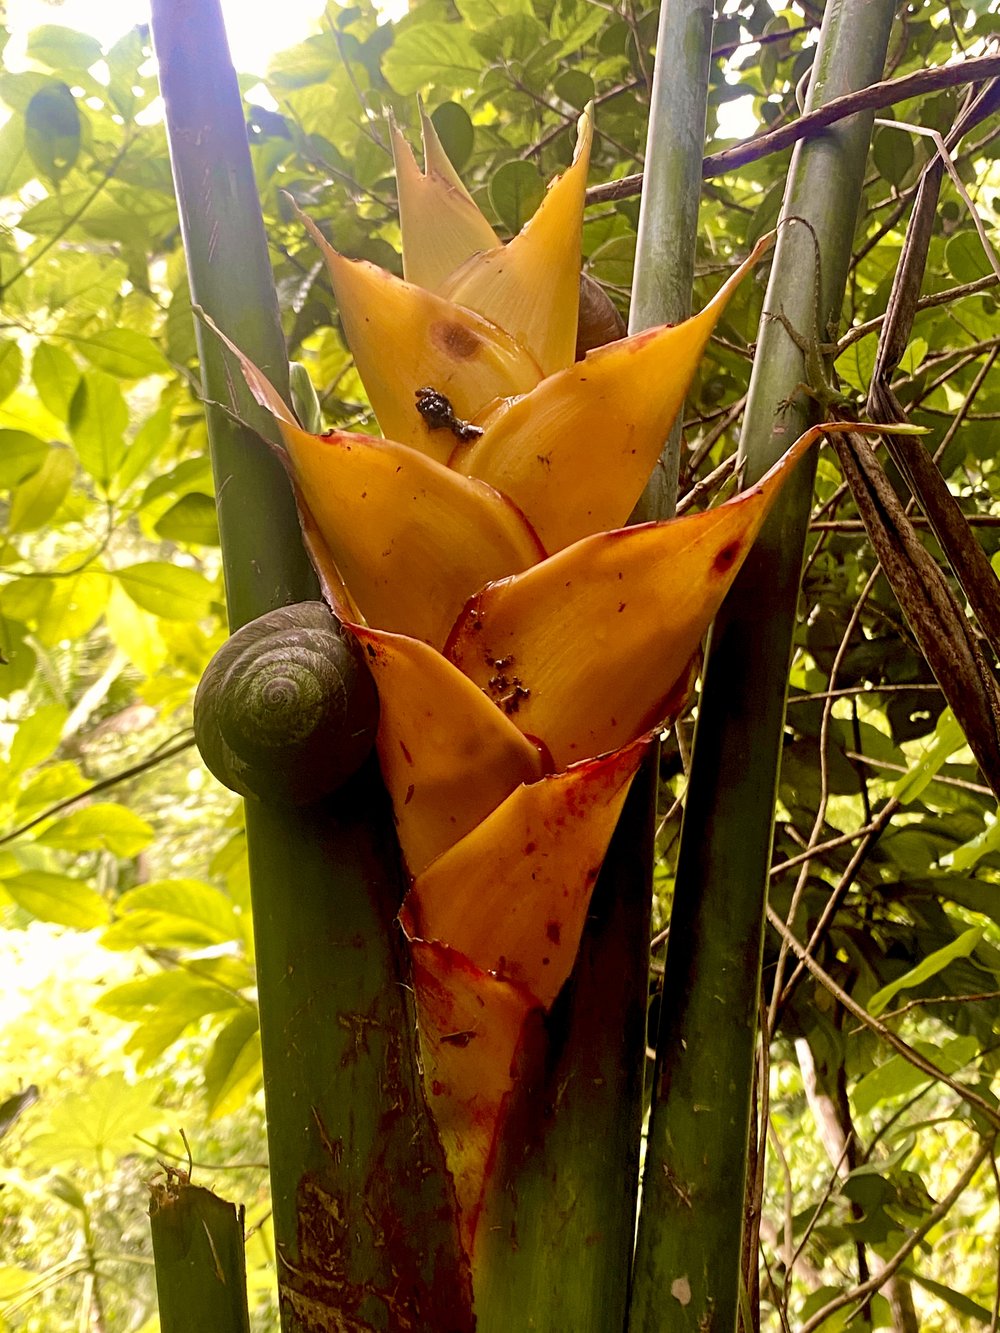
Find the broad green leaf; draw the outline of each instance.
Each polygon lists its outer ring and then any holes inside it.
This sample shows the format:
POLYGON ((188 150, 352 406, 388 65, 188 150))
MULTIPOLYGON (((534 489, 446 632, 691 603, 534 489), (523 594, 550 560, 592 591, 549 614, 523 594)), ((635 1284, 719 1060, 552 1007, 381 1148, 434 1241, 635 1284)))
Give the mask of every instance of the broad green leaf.
POLYGON ((119 489, 124 490, 137 480, 159 455, 170 436, 171 414, 169 408, 161 408, 146 419, 127 448, 124 460, 119 470, 117 478, 119 489))
POLYGON ((0 190, 5 197, 10 197, 31 178, 34 169, 25 145, 25 128, 23 116, 15 114, 0 129, 0 190))
POLYGON ((942 713, 929 744, 925 746, 924 753, 894 785, 893 796, 904 804, 917 800, 942 767, 954 753, 965 746, 966 742, 964 734, 950 709, 946 708, 942 713))
POLYGON ((101 568, 85 568, 79 572, 60 578, 53 579, 53 590, 38 618, 38 638, 47 645, 54 646, 82 638, 92 630, 105 610, 112 587, 111 577, 101 568))
POLYGON ((199 979, 186 970, 172 970, 162 972, 114 987, 100 997, 96 1005, 101 1011, 137 1025, 127 1044, 127 1050, 141 1052, 142 1064, 153 1061, 192 1025, 208 1014, 224 1012, 241 1007, 241 1000, 232 991, 199 979))
POLYGON ((160 562, 151 561, 138 563, 116 571, 115 575, 124 591, 141 608, 163 619, 194 620, 209 614, 216 595, 214 587, 203 575, 192 569, 160 562))
POLYGON ((461 171, 471 155, 474 144, 475 133, 472 121, 466 109, 459 102, 447 101, 437 106, 431 114, 431 119, 440 141, 455 171, 461 171))
POLYGON ((16 691, 23 688, 31 679, 35 669, 36 657, 34 649, 26 641, 27 627, 21 622, 0 613, 0 697, 8 697, 16 691))
POLYGON ((25 111, 25 146, 38 171, 53 184, 58 185, 75 165, 80 151, 81 135, 81 122, 80 113, 72 93, 64 83, 54 82, 40 90, 32 97, 25 111))
POLYGON ((64 421, 68 420, 72 400, 80 380, 80 373, 72 357, 61 346, 43 341, 38 344, 32 358, 32 379, 39 397, 47 409, 56 417, 64 421))
POLYGON ((17 797, 18 819, 27 818, 58 801, 77 795, 89 785, 74 761, 62 760, 54 763, 50 762, 33 774, 23 785, 17 797))
POLYGON ((121 1071, 113 1070, 93 1079, 84 1091, 66 1096, 49 1114, 49 1129, 29 1140, 26 1146, 26 1154, 35 1167, 45 1167, 82 1165, 104 1171, 120 1158, 140 1148, 134 1136, 146 1133, 162 1122, 164 1114, 155 1107, 156 1086, 153 1082, 130 1085, 121 1071))
POLYGON ((85 930, 104 924, 108 919, 108 908, 103 898, 86 884, 69 876, 40 870, 31 870, 3 879, 2 886, 15 902, 38 919, 85 930))
POLYGON ((219 532, 215 501, 211 496, 195 492, 182 497, 171 506, 154 525, 154 530, 162 539, 188 544, 219 545, 219 532))
POLYGON ((876 340, 873 335, 854 343, 842 353, 835 363, 836 374, 848 385, 859 392, 867 393, 875 360, 876 340))
MULTIPOLYGON (((899 1055, 895 1055, 860 1078, 851 1092, 851 1099, 857 1114, 867 1114, 880 1104, 910 1094, 933 1080, 929 1076, 899 1055)), ((923 1041, 913 1042, 914 1047, 950 1077, 975 1058, 979 1050, 979 1042, 975 1036, 964 1036, 936 1045, 923 1041)))
POLYGON ((462 23, 426 22, 400 33, 381 61, 383 73, 394 89, 401 94, 413 94, 432 84, 441 92, 459 91, 476 88, 481 74, 482 60, 475 48, 469 29, 462 23))
POLYGON ((900 369, 907 374, 914 374, 923 361, 928 352, 928 342, 922 338, 911 338, 900 362, 900 369))
POLYGON ((215 1118, 240 1108, 260 1084, 262 1077, 259 1026, 256 1009, 247 1008, 240 1011, 228 1022, 217 1037, 205 1069, 205 1085, 210 1115, 215 1118))
POLYGON ((972 229, 957 233, 948 240, 945 250, 946 263, 957 282, 966 283, 974 281, 993 272, 978 235, 972 229))
POLYGON ((50 447, 38 470, 12 492, 8 524, 8 530, 13 533, 34 531, 48 524, 60 508, 67 495, 76 473, 76 459, 70 449, 57 445, 50 447))
POLYGON ((168 948, 199 948, 227 942, 239 938, 242 932, 231 900, 217 888, 193 879, 171 879, 151 882, 124 893, 116 904, 116 921, 103 936, 105 947, 116 949, 144 945, 168 948))
POLYGON ((102 56, 101 43, 94 37, 61 25, 43 25, 31 31, 27 43, 27 54, 33 60, 58 73, 81 73, 89 70, 102 56))
POLYGON ((82 376, 70 406, 69 423, 70 433, 83 467, 105 489, 115 476, 123 460, 125 449, 124 433, 128 422, 128 409, 117 381, 102 371, 92 370, 82 376))
POLYGON ((20 774, 49 758, 58 747, 68 714, 67 709, 58 703, 40 707, 22 721, 18 727, 10 748, 9 767, 12 772, 20 774))
POLYGON ((538 170, 531 162, 515 160, 502 165, 492 176, 489 188, 490 200, 503 226, 512 234, 518 232, 539 206, 545 194, 545 182, 538 170))
POLYGON ((881 176, 897 187, 901 184, 914 164, 914 145, 908 133, 892 127, 879 127, 875 132, 873 140, 873 156, 875 164, 881 176))
POLYGON ((24 431, 0 429, 0 488, 12 488, 38 470, 50 452, 50 446, 36 436, 24 431))
POLYGON ((982 938, 985 927, 977 926, 965 930, 950 944, 928 954, 914 967, 901 976, 877 991, 868 1001, 867 1011, 874 1016, 880 1015, 896 995, 902 991, 915 988, 935 975, 956 959, 969 957, 982 938))
POLYGON ((960 846, 948 857, 942 858, 942 862, 955 872, 964 872, 973 867, 980 858, 1000 850, 1000 820, 993 819, 976 837, 960 846))
POLYGON ((992 1312, 984 1306, 973 1300, 967 1295, 943 1284, 925 1275, 918 1273, 907 1267, 903 1269, 904 1275, 949 1306, 965 1319, 970 1319, 984 1326, 990 1325, 992 1321, 992 1312))
POLYGON ((0 342, 0 401, 6 399, 19 384, 23 369, 23 354, 17 341, 13 339, 5 339, 0 342))
POLYGON ((114 644, 136 668, 150 679, 157 674, 167 659, 167 648, 160 630, 157 617, 139 608, 117 581, 113 581, 105 613, 105 625, 114 644))
POLYGON ((33 1285, 38 1279, 39 1275, 26 1268, 6 1264, 0 1266, 0 1301, 7 1301, 13 1299, 33 1285))
POLYGON ((120 857, 129 858, 136 856, 152 841, 154 830, 145 820, 124 806, 113 803, 95 803, 57 820, 38 836, 38 841, 48 846, 72 852, 97 851, 103 850, 120 857))
POLYGON ((81 354, 97 368, 120 379, 137 380, 152 375, 167 375, 170 369, 156 343, 147 335, 128 328, 111 328, 77 339, 76 344, 81 354))

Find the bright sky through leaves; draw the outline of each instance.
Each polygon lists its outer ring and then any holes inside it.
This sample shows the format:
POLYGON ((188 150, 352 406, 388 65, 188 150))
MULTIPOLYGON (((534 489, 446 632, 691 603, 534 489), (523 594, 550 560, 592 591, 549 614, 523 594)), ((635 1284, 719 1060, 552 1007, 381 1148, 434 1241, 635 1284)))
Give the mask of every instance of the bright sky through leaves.
MULTIPOLYGON (((273 52, 296 44, 311 33, 324 7, 324 0, 281 0, 281 4, 267 3, 262 0, 222 0, 234 63, 242 72, 263 73, 273 52)), ((8 28, 15 34, 14 42, 20 46, 29 30, 45 24, 56 24, 92 34, 106 44, 112 43, 134 25, 149 22, 148 0, 101 0, 97 5, 91 0, 66 0, 61 4, 47 4, 42 0, 10 0, 6 7, 8 28)))

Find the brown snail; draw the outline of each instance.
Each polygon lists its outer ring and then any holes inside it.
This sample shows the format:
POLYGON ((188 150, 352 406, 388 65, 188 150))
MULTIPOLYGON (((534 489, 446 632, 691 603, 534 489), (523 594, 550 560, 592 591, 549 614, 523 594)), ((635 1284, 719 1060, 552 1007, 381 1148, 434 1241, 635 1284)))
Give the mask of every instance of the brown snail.
POLYGON ((298 805, 309 804, 338 789, 357 771, 374 746, 379 712, 377 691, 356 642, 322 602, 304 602, 269 612, 239 629, 222 647, 207 667, 195 697, 194 717, 197 745, 208 768, 223 784, 242 795, 298 805))
POLYGON ((588 351, 626 336, 627 329, 624 321, 608 295, 597 281, 581 271, 579 313, 575 359, 580 361, 588 351))

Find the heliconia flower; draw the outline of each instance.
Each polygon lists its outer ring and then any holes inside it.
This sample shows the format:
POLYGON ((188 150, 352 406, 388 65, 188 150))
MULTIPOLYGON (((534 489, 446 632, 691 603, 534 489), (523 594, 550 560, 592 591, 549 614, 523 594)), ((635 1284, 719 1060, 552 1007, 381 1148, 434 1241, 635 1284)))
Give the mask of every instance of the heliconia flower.
POLYGON ((420 106, 424 159, 424 171, 420 170, 409 144, 393 120, 390 126, 400 224, 403 241, 403 273, 408 282, 438 293, 443 284, 465 261, 478 252, 492 250, 501 244, 500 239, 476 205, 448 158, 431 120, 420 106))
POLYGON ((377 748, 411 882, 400 917, 411 954, 425 1087, 455 1183, 463 1240, 470 1254, 502 1127, 533 1037, 573 968, 597 875, 632 779, 658 729, 681 709, 693 684, 700 643, 788 474, 819 431, 807 432, 758 484, 713 510, 672 521, 622 529, 651 471, 713 329, 737 284, 771 242, 764 240, 699 315, 597 348, 574 362, 583 204, 592 131, 589 111, 582 119, 576 154, 517 237, 503 247, 459 180, 425 116, 423 172, 397 129, 391 127, 404 239, 404 279, 339 255, 307 221, 326 258, 346 335, 384 436, 306 433, 266 378, 231 345, 253 394, 277 422, 309 549, 329 601, 364 649, 381 698, 377 748))

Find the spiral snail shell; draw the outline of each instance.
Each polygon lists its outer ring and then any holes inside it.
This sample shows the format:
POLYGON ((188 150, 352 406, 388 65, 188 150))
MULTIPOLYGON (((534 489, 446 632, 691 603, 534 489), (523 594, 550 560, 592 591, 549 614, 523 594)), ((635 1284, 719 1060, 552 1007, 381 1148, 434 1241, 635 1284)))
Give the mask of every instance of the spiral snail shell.
POLYGON ((241 795, 304 806, 336 790, 356 772, 374 746, 379 712, 377 691, 357 645, 324 604, 314 600, 274 610, 241 627, 221 648, 206 668, 194 701, 195 738, 207 767, 225 785, 241 795))
POLYGON ((587 274, 581 272, 578 328, 575 360, 581 360, 588 351, 624 337, 627 331, 624 321, 608 295, 598 282, 587 274))

